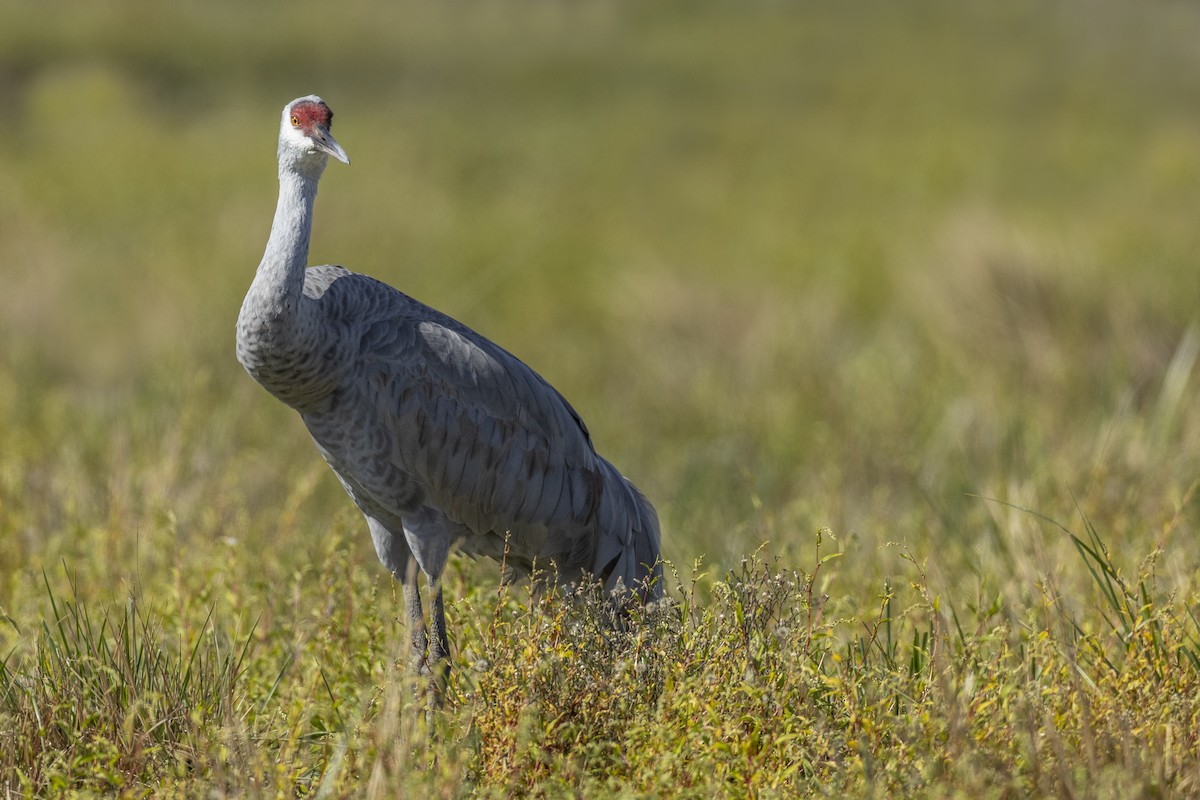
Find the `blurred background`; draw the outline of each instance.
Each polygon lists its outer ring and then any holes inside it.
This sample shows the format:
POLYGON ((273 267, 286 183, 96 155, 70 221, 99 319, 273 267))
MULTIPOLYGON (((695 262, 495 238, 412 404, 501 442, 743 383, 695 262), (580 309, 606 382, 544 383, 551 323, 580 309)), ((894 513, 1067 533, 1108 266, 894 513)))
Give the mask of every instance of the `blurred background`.
POLYGON ((67 0, 54 5, 2 0, 0 29, 0 604, 14 614, 42 565, 63 561, 100 586, 190 570, 193 563, 247 564, 259 579, 305 569, 331 536, 345 537, 356 559, 377 570, 364 525, 314 450, 298 418, 255 386, 233 357, 233 325, 267 237, 276 195, 275 150, 280 107, 303 93, 326 98, 353 166, 331 165, 321 185, 311 259, 367 272, 460 319, 523 358, 562 391, 588 422, 598 448, 647 492, 663 516, 666 555, 686 571, 697 557, 719 572, 759 546, 804 565, 821 525, 837 535, 846 592, 897 569, 899 542, 950 586, 997 584, 1059 568, 1065 537, 1013 503, 1075 527, 1085 514, 1118 551, 1136 560, 1160 544, 1173 554, 1162 570, 1182 585, 1195 575, 1200 412, 1195 401, 1200 248, 1200 7, 1184 2, 570 2, 178 2, 67 0))

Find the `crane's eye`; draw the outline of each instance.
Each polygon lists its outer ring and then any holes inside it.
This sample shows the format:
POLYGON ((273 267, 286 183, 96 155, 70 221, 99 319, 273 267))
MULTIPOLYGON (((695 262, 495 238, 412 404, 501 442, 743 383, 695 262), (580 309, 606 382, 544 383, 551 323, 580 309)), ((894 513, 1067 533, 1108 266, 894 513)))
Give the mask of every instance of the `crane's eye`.
POLYGON ((293 114, 290 119, 290 121, 293 127, 299 127, 300 121, 299 117, 297 115, 293 114))

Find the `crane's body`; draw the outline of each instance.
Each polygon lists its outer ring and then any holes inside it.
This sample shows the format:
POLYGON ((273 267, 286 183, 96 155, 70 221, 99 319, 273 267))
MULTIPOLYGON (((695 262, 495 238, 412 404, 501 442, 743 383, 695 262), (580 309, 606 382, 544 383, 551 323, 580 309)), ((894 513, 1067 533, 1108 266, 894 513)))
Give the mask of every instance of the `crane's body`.
POLYGON ((656 513, 642 494, 593 448, 586 426, 568 402, 531 368, 480 334, 383 283, 337 266, 306 267, 316 186, 330 156, 349 162, 328 131, 332 113, 320 98, 309 95, 284 108, 279 147, 280 196, 266 251, 241 309, 237 330, 238 360, 265 389, 300 413, 318 448, 365 517, 381 562, 403 583, 418 658, 428 665, 448 655, 439 582, 451 546, 504 561, 507 580, 544 567, 567 581, 591 574, 612 590, 650 599, 661 593, 660 537, 656 513), (418 570, 426 575, 434 593, 428 640, 415 579, 418 570))

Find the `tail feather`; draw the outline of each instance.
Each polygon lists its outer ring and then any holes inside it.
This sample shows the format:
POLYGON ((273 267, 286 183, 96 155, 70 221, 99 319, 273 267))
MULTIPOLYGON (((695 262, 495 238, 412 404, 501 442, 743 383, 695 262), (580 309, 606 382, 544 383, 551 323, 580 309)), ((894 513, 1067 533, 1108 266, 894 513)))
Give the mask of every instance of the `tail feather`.
POLYGON ((598 516, 597 539, 590 571, 598 578, 602 578, 608 591, 628 590, 645 602, 656 600, 662 596, 661 534, 657 513, 643 494, 611 465, 605 462, 606 469, 604 491, 598 516))

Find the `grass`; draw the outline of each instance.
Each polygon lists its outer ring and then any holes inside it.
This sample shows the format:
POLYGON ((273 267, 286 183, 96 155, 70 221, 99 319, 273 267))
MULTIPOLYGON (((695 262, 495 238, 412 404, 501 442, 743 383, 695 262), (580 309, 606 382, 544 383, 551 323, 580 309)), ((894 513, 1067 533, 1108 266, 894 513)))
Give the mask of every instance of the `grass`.
POLYGON ((0 89, 8 154, 0 172, 0 782, 12 796, 680 796, 1183 797, 1197 790, 1200 413, 1196 390, 1200 166, 1199 14, 1186 3, 837 4, 825 7, 673 2, 445 8, 428 3, 157 5, 120 0, 45 11, 17 3, 0 4, 0 89), (331 165, 319 197, 312 257, 374 274, 468 322, 532 363, 581 410, 600 449, 646 490, 663 515, 671 602, 616 632, 595 623, 593 598, 530 597, 522 586, 499 590, 495 565, 455 560, 447 583, 454 667, 442 708, 427 717, 405 672, 401 604, 352 509, 293 417, 243 375, 232 354, 232 328, 274 210, 273 126, 283 102, 314 90, 329 100, 354 166, 331 165))
POLYGON ((12 725, 5 735, 5 762, 2 767, 9 790, 62 789, 72 785, 63 775, 88 776, 82 785, 91 788, 121 787, 128 779, 167 770, 189 756, 197 738, 231 717, 235 687, 251 638, 238 648, 215 633, 206 619, 191 641, 167 648, 161 619, 147 619, 133 596, 120 612, 104 610, 102 619, 94 620, 91 611, 71 598, 58 598, 47 582, 49 613, 36 635, 33 659, 8 669, 6 663, 0 670, 0 692, 7 721, 12 725))

